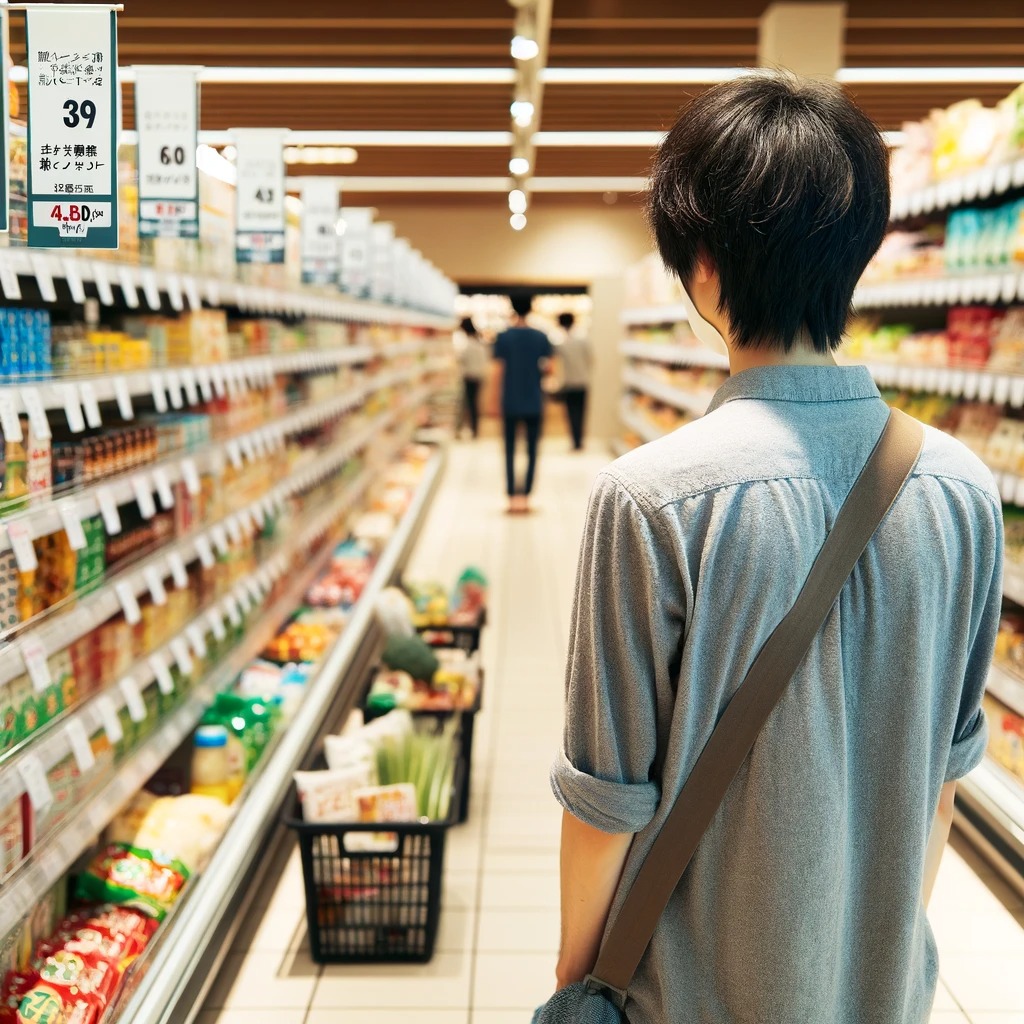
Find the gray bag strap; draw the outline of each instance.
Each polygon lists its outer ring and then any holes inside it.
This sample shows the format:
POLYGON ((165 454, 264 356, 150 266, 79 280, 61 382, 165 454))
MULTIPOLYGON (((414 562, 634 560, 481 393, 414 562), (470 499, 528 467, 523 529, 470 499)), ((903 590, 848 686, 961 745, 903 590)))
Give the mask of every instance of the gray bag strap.
POLYGON ((892 506, 917 463, 924 441, 924 430, 916 420, 894 409, 880 438, 843 505, 793 607, 771 634, 718 722, 642 866, 602 946, 588 985, 616 995, 621 1005, 660 918, 732 782, 813 641, 870 540, 892 506))

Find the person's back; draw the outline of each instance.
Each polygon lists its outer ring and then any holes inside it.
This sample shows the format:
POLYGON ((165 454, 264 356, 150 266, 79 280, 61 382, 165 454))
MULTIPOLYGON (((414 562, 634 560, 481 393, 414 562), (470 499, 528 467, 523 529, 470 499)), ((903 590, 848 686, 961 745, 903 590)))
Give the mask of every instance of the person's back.
POLYGON ((562 366, 562 386, 568 390, 586 390, 590 385, 591 353, 589 340, 580 333, 568 331, 558 351, 562 366))
POLYGON ((517 323, 499 334, 495 342, 494 357, 504 364, 502 391, 502 415, 514 417, 541 416, 543 399, 541 382, 543 376, 542 361, 550 357, 552 351, 551 344, 546 334, 523 323, 517 323))
MULTIPOLYGON (((600 941, 724 709, 777 623, 787 614, 890 414, 866 368, 835 365, 855 283, 882 239, 888 214, 888 157, 877 130, 837 88, 770 74, 715 87, 693 103, 662 144, 652 179, 651 216, 661 255, 682 282, 691 325, 702 340, 728 348, 732 373, 704 418, 617 461, 597 480, 584 537, 569 657, 564 751, 552 770, 553 789, 563 808, 563 941, 557 977, 564 987, 591 970, 600 941)), ((987 739, 981 701, 999 620, 1002 552, 1001 506, 989 471, 956 440, 930 429, 916 468, 855 568, 729 790, 661 919, 629 990, 626 1013, 631 1024, 927 1024, 937 976, 936 952, 924 908, 950 826, 955 782, 981 761, 987 739)))

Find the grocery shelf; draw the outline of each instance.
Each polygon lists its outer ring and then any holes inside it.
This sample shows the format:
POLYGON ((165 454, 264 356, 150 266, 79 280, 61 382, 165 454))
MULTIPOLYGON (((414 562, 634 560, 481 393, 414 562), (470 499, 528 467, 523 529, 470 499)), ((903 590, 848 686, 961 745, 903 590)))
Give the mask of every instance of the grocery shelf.
POLYGON ((966 175, 904 193, 893 198, 890 216, 890 221, 898 221, 1004 194, 1016 189, 1024 188, 1024 157, 1014 160, 983 168, 966 175))
POLYGON ((979 767, 958 783, 955 823, 993 863, 1009 883, 1024 894, 1024 785, 987 757, 979 767))
POLYGON ((879 387, 933 393, 974 400, 1007 404, 1015 408, 1024 408, 1024 374, 997 369, 931 366, 926 364, 895 361, 869 361, 865 363, 879 387))
POLYGON ((95 285, 101 304, 115 306, 114 286, 121 290, 126 308, 136 308, 143 302, 154 312, 162 308, 162 296, 166 295, 172 308, 181 311, 186 307, 200 308, 204 302, 211 307, 231 307, 246 312, 317 318, 342 321, 428 327, 447 329, 455 325, 452 316, 340 297, 337 293, 321 292, 312 289, 290 290, 244 284, 240 282, 85 257, 72 251, 55 252, 14 248, 0 249, 0 283, 7 300, 21 300, 19 277, 35 279, 43 295, 52 294, 54 280, 65 280, 75 302, 85 301, 85 283, 95 285))
POLYGON ((729 371, 728 356, 700 346, 635 341, 627 340, 620 345, 620 351, 625 357, 677 365, 717 369, 729 371))
POLYGON ((675 323, 687 320, 689 314, 682 303, 672 304, 633 308, 624 310, 621 315, 621 322, 627 326, 639 326, 656 324, 675 323))
POLYGON ((1024 567, 1012 560, 1008 559, 1004 562, 1003 591, 1004 596, 1024 607, 1024 567))
POLYGON ((1019 676, 1010 669, 994 663, 990 669, 987 686, 989 692, 1018 715, 1024 716, 1024 677, 1019 676))
POLYGON ((644 421, 624 405, 620 414, 624 426, 641 438, 642 442, 647 443, 658 439, 664 435, 657 427, 644 421))
POLYGON ((175 367, 157 367, 140 370, 42 380, 0 384, 0 401, 14 403, 12 409, 17 413, 26 409, 25 392, 35 395, 40 406, 48 410, 66 409, 71 402, 81 408, 85 402, 125 402, 125 395, 129 400, 121 414, 132 413, 131 399, 159 393, 170 398, 174 407, 210 401, 214 396, 223 398, 226 393, 268 386, 275 375, 328 372, 346 365, 355 365, 371 361, 378 354, 370 346, 344 346, 323 350, 308 350, 253 356, 206 365, 175 367))
POLYGON ((622 379, 624 386, 643 392, 660 401, 695 416, 703 416, 713 396, 713 391, 696 393, 668 385, 644 373, 633 370, 628 370, 623 373, 622 379))
POLYGON ((28 631, 28 638, 21 638, 0 652, 0 686, 26 671, 28 663, 26 642, 30 642, 45 657, 65 648, 117 613, 132 597, 137 597, 153 587, 149 577, 154 571, 161 580, 173 574, 171 560, 178 559, 185 564, 198 559, 208 559, 214 548, 224 549, 230 536, 261 521, 275 509, 280 509, 285 499, 310 487, 330 473, 369 442, 405 409, 399 409, 382 415, 350 437, 344 439, 285 479, 257 500, 228 514, 215 524, 204 526, 174 543, 162 547, 149 557, 132 564, 77 602, 73 610, 46 618, 28 631))
POLYGON ((189 1018, 205 983, 217 965, 222 943, 217 935, 231 919, 239 892, 247 886, 264 845, 274 831, 280 809, 291 790, 293 773, 300 765, 340 696, 339 692, 374 621, 374 606, 380 591, 390 583, 405 562, 419 526, 440 477, 443 456, 438 453, 427 467, 416 495, 380 559, 339 640, 307 684, 306 696, 296 715, 258 771, 237 814, 205 870, 190 881, 176 907, 146 953, 135 964, 124 996, 116 1009, 118 1019, 138 1024, 176 1024, 189 1018))
POLYGON ((1024 296, 1024 269, 1018 268, 981 273, 971 273, 931 278, 907 278, 891 281, 860 284, 855 291, 853 303, 857 309, 920 306, 948 306, 964 303, 1008 303, 1024 296))

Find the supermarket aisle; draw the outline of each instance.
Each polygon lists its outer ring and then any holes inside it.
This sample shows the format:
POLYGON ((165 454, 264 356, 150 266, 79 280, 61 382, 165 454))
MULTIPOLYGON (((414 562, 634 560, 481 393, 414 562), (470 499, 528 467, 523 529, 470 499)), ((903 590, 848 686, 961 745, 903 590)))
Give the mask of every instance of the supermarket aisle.
MULTIPOLYGON (((435 960, 427 966, 317 967, 307 953, 300 865, 294 855, 284 868, 277 891, 266 895, 245 924, 200 1019, 201 1024, 385 1024, 520 1024, 552 988, 558 925, 557 853, 559 813, 547 787, 547 767, 558 742, 562 710, 561 679, 579 534, 591 479, 606 459, 602 450, 572 457, 561 440, 551 443, 541 462, 536 516, 513 520, 502 515, 501 462, 496 443, 456 446, 408 576, 450 580, 467 564, 479 564, 491 579, 490 622, 483 645, 487 682, 477 735, 470 822, 452 832, 447 856, 443 919, 435 960)), ((971 852, 959 844, 947 852, 931 914, 942 957, 942 980, 933 1020, 939 1024, 1021 1024, 1024 1020, 1024 989, 1018 980, 1024 954, 1024 903, 983 868, 976 872, 971 852)))

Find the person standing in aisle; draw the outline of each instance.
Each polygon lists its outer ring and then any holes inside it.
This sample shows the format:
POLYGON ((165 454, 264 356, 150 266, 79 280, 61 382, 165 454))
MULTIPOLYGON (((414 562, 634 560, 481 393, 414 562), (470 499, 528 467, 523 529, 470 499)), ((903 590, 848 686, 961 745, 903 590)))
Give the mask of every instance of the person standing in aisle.
POLYGON ((583 447, 586 404, 591 372, 591 350, 589 340, 574 330, 575 316, 570 312, 564 312, 559 317, 559 324, 565 333, 563 342, 558 350, 562 372, 562 394, 566 407, 574 451, 581 451, 583 447))
POLYGON ((515 295, 510 298, 515 316, 511 326, 496 337, 493 356, 501 365, 501 405, 504 429, 507 491, 509 500, 508 513, 513 514, 529 512, 529 500, 534 484, 543 411, 542 377, 549 371, 553 348, 547 335, 527 325, 527 318, 532 308, 532 298, 527 295, 515 295), (517 486, 515 468, 516 444, 520 426, 526 431, 528 466, 524 485, 521 490, 517 486))
POLYGON ((471 318, 465 317, 460 325, 464 343, 459 352, 458 359, 464 386, 464 402, 459 425, 461 430, 467 419, 474 439, 479 436, 480 400, 480 391, 487 373, 488 363, 488 356, 484 342, 480 337, 471 318))
MULTIPOLYGON (((703 340, 728 346, 732 373, 704 417, 623 457, 598 477, 582 544, 568 665, 564 747, 552 770, 552 787, 562 807, 562 945, 556 973, 560 990, 593 970, 599 947, 706 742, 766 640, 790 609, 890 415, 866 367, 836 365, 856 283, 884 237, 890 207, 888 153, 879 131, 838 86, 767 71, 709 89, 686 109, 659 149, 652 176, 650 215, 662 259, 684 285, 691 326, 703 340)), ((729 788, 659 921, 629 988, 624 1010, 630 1022, 926 1024, 938 982, 937 952, 925 911, 951 824, 956 781, 980 763, 987 745, 982 699, 1000 618, 1003 541, 1000 500, 990 471, 957 440, 929 427, 913 473, 869 542, 729 788)))

